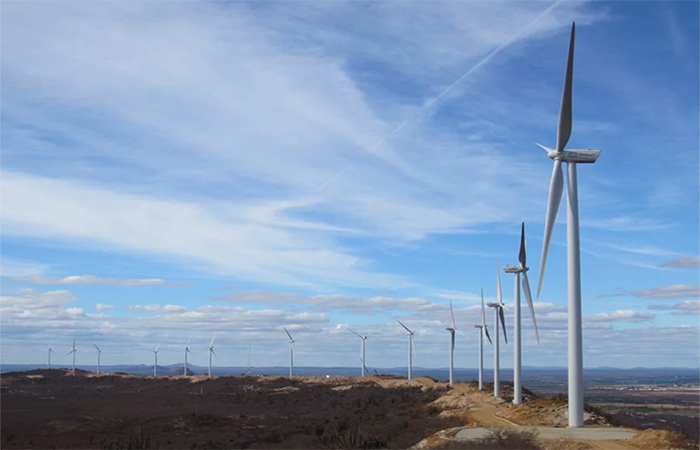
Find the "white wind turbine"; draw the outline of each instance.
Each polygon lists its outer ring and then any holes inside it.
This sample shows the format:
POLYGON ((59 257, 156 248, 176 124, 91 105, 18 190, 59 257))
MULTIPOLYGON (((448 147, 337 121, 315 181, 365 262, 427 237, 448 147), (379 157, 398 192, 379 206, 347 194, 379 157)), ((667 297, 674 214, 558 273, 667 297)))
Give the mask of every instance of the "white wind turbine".
POLYGON ((359 337, 361 340, 361 355, 360 357, 362 365, 361 366, 361 376, 364 377, 366 373, 366 361, 365 357, 366 343, 367 338, 378 331, 378 329, 368 334, 363 336, 356 332, 351 329, 347 328, 347 330, 359 337))
POLYGON ((583 399, 583 368, 581 302, 580 253, 578 206, 577 163, 594 163, 600 154, 600 150, 566 150, 565 147, 570 137, 572 129, 572 96, 575 25, 573 22, 571 32, 564 87, 558 125, 556 149, 552 149, 542 146, 554 162, 548 200, 538 286, 538 297, 540 295, 549 247, 554 226, 563 191, 562 161, 567 163, 568 181, 567 235, 568 283, 568 399, 569 427, 582 427, 584 406, 583 399))
POLYGON ((72 372, 75 373, 75 355, 77 351, 75 345, 76 340, 75 339, 73 340, 72 349, 67 355, 73 355, 72 358, 72 372))
POLYGON ((514 393, 513 404, 518 404, 522 403, 522 387, 521 382, 522 360, 521 327, 520 288, 521 275, 522 273, 522 288, 525 294, 532 319, 538 344, 540 343, 538 331, 527 273, 529 269, 526 264, 526 249, 525 226, 523 221, 521 229, 521 237, 518 266, 508 266, 504 267, 505 273, 515 273, 514 322, 514 367, 513 384, 514 393))
POLYGON ((449 385, 452 386, 454 381, 453 375, 454 369, 454 361, 455 339, 456 327, 454 314, 451 299, 450 301, 450 305, 451 321, 450 326, 445 329, 450 332, 450 346, 449 369, 449 385))
POLYGON ((48 349, 48 369, 51 369, 51 353, 55 353, 52 348, 50 342, 48 349))
POLYGON ((152 376, 156 377, 157 375, 157 371, 158 357, 160 342, 159 342, 153 351, 154 355, 154 372, 153 370, 154 375, 152 376))
POLYGON ((288 336, 289 337, 290 349, 290 369, 289 373, 290 373, 289 377, 293 377, 294 359, 294 355, 295 341, 292 336, 286 328, 284 328, 284 330, 288 336))
POLYGON ((188 368, 188 353, 192 353, 189 349, 189 344, 191 340, 191 336, 188 340, 186 345, 184 349, 184 375, 187 376, 188 368))
POLYGON ((413 354, 415 350, 414 347, 415 346, 414 341, 414 333, 424 326, 422 325, 414 331, 410 330, 407 326, 397 319, 397 321, 407 332, 408 338, 409 336, 408 343, 408 372, 407 379, 410 380, 412 379, 413 354))
POLYGON ((93 342, 93 346, 96 348, 97 352, 97 374, 100 374, 101 372, 101 349, 98 347, 93 342))
POLYGON ((483 287, 481 290, 481 324, 475 325, 475 328, 480 328, 479 335, 479 374, 478 372, 479 380, 479 390, 483 390, 483 340, 484 332, 490 344, 492 344, 492 342, 488 332, 485 315, 484 299, 483 292, 483 287))
POLYGON ((208 377, 211 378, 212 374, 212 360, 213 356, 216 356, 213 345, 216 335, 216 331, 213 335, 212 339, 208 347, 209 351, 209 360, 208 373, 208 377))
POLYGON ((505 342, 507 344, 506 326, 505 325, 504 304, 502 301, 502 296, 500 276, 500 271, 497 266, 497 303, 488 303, 488 306, 494 308, 494 326, 495 330, 494 351, 494 373, 493 377, 494 381, 494 397, 500 397, 500 382, 499 337, 499 319, 502 326, 505 342))

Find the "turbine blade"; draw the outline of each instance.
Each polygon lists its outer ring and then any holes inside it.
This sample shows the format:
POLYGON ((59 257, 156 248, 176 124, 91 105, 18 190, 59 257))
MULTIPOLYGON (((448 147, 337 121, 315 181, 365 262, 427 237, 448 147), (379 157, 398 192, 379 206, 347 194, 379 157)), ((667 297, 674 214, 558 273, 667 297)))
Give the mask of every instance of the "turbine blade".
POLYGON ((490 344, 493 344, 489 334, 488 329, 486 325, 485 326, 484 324, 483 329, 485 332, 487 338, 490 344))
POLYGON ((98 348, 100 347, 95 346, 97 345, 93 343, 93 345, 97 350, 98 352, 102 351, 98 348))
POLYGON ((499 266, 498 265, 496 266, 497 272, 497 297, 498 303, 502 303, 502 291, 501 287, 500 270, 499 266))
POLYGON ((525 226, 523 221, 521 229, 521 242, 519 256, 519 261, 521 265, 523 268, 527 267, 526 262, 526 249, 525 230, 525 226))
POLYGON ((481 310, 482 326, 485 326, 486 322, 485 313, 484 299, 483 290, 483 286, 481 289, 481 310))
POLYGON ((455 330, 451 330, 451 351, 454 352, 455 346, 456 335, 455 334, 455 330))
POLYGON ((348 331, 354 334, 362 339, 363 339, 363 336, 362 336, 356 332, 349 328, 346 328, 348 331))
POLYGON ((294 340, 292 336, 286 328, 284 328, 284 330, 288 336, 291 342, 294 342, 294 340))
POLYGON ((451 320, 451 324, 452 328, 456 330, 455 318, 453 308, 452 302, 450 299, 450 306, 451 320))
POLYGON ((215 358, 219 359, 218 358, 218 357, 213 348, 213 347, 210 349, 215 358))
POLYGON ((156 347, 154 351, 157 352, 158 352, 160 346, 160 342, 159 342, 156 347))
POLYGON ((428 322, 429 321, 424 321, 414 332, 414 333, 418 331, 424 327, 428 322))
POLYGON ((418 354, 417 349, 415 343, 414 335, 410 333, 409 337, 411 342, 414 355, 414 357, 418 354))
POLYGON ((573 72, 574 52, 575 30, 575 21, 572 25, 569 50, 568 55, 564 87, 560 112, 557 137, 557 145, 556 147, 557 153, 561 153, 564 149, 570 137, 572 128, 572 94, 573 72))
POLYGON ((538 329, 535 315, 533 301, 532 303, 531 291, 528 278, 527 276, 527 272, 522 272, 522 284, 523 288, 531 315, 532 319, 538 344, 540 344, 538 329))
POLYGON ((554 163, 551 181, 545 222, 545 226, 543 243, 540 267, 539 276, 537 296, 539 298, 541 290, 549 247, 558 210, 560 205, 563 192, 563 175, 561 165, 561 161, 555 159, 554 163))
POLYGON ((215 331, 212 338, 212 339, 210 343, 210 346, 213 346, 214 341, 217 333, 215 331))
POLYGON ((404 324, 399 320, 397 318, 397 321, 408 333, 412 335, 413 332, 404 324))
POLYGON ((381 329, 379 328, 376 329, 364 337, 366 338, 376 333, 381 329))
POLYGON ((188 346, 191 341, 191 335, 188 339, 186 346, 188 346))
POLYGON ((499 307, 499 317, 502 325, 505 342, 506 344, 508 343, 507 338, 506 332, 505 317, 504 311, 503 307, 499 307))

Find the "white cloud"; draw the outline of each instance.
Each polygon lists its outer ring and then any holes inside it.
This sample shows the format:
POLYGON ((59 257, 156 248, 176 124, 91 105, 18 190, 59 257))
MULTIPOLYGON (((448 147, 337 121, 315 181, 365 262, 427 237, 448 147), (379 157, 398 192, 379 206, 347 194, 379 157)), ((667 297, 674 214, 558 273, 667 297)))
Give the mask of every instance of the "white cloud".
POLYGON ((148 304, 150 305, 131 305, 127 308, 131 311, 136 312, 154 312, 175 313, 179 313, 187 311, 185 307, 178 305, 166 304, 168 305, 148 304))
POLYGON ((676 268, 700 268, 700 256, 690 256, 688 257, 681 257, 662 263, 659 267, 676 268))
POLYGON ((48 269, 47 265, 38 263, 36 262, 20 260, 2 255, 0 258, 0 276, 12 277, 29 276, 40 276, 48 269))
POLYGON ((681 302, 674 305, 662 305, 654 304, 649 306, 649 309, 656 310, 672 310, 674 315, 696 315, 700 314, 700 300, 688 300, 681 302))
POLYGON ((187 283, 175 282, 168 282, 164 280, 156 278, 150 279, 126 279, 100 278, 90 275, 83 275, 79 276, 70 276, 61 278, 57 277, 35 276, 18 276, 10 278, 14 281, 31 284, 73 284, 86 285, 97 284, 113 286, 133 287, 144 286, 157 286, 155 285, 187 287, 191 285, 187 283))
POLYGON ((618 310, 611 312, 594 314, 586 316, 585 320, 589 322, 626 322, 639 323, 653 320, 656 315, 647 312, 630 310, 618 310))
POLYGON ((114 308, 114 305, 111 305, 107 304, 97 303, 95 306, 96 311, 100 312, 103 311, 110 310, 114 308))
POLYGON ((632 292, 632 295, 638 297, 654 298, 659 299, 674 299, 692 297, 700 297, 700 286, 696 285, 690 285, 679 284, 675 285, 672 285, 646 289, 632 292))

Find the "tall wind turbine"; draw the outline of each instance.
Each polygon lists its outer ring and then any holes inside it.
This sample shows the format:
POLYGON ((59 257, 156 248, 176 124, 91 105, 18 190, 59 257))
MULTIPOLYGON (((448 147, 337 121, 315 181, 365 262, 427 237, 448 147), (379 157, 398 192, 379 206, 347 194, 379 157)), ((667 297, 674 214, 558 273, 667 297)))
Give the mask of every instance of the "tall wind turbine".
POLYGON ((556 148, 552 149, 542 146, 554 162, 548 200, 538 286, 538 297, 540 295, 551 238, 563 191, 562 161, 567 163, 568 182, 567 235, 568 283, 568 391, 569 427, 582 427, 584 406, 583 399, 583 368, 581 302, 580 253, 578 206, 577 163, 594 163, 600 154, 600 150, 566 150, 565 147, 570 137, 572 129, 572 96, 575 26, 573 22, 571 32, 564 87, 558 125, 556 148))
POLYGON ((500 275, 500 271, 497 266, 497 303, 488 303, 488 306, 494 308, 494 326, 495 330, 494 351, 494 373, 493 377, 494 381, 494 397, 500 397, 500 382, 499 337, 499 318, 503 329, 505 343, 507 344, 506 326, 505 325, 504 305, 502 301, 502 295, 500 275))
POLYGON ((96 349, 98 353, 97 354, 97 374, 100 374, 101 372, 101 349, 94 344, 93 345, 96 349))
POLYGON ((479 390, 483 390, 483 338, 484 332, 491 345, 492 342, 488 332, 486 321, 484 304, 483 287, 481 290, 481 323, 474 326, 480 329, 479 334, 479 385, 479 390))
POLYGON ((157 371, 158 357, 160 342, 159 342, 153 351, 154 355, 154 375, 152 376, 156 377, 157 375, 157 371))
POLYGON ((51 369, 51 353, 55 353, 52 348, 50 342, 48 349, 48 369, 51 369))
POLYGON ((366 361, 365 357, 366 343, 367 338, 378 331, 378 329, 369 334, 363 336, 356 332, 351 329, 347 328, 347 330, 359 337, 361 340, 361 354, 360 358, 362 363, 361 370, 361 376, 364 377, 366 373, 366 361))
POLYGON ((419 330, 422 326, 414 331, 410 330, 407 326, 397 319, 397 321, 407 332, 408 338, 409 336, 408 343, 408 370, 407 379, 410 380, 412 379, 413 351, 414 353, 414 336, 415 332, 419 330))
POLYGON ((74 338, 72 346, 72 350, 67 354, 69 355, 73 354, 72 359, 72 372, 75 373, 75 355, 77 351, 75 345, 76 340, 74 338))
POLYGON ((529 269, 526 264, 526 249, 525 226, 523 221, 521 229, 521 237, 518 266, 508 266, 504 267, 505 273, 515 273, 514 322, 514 393, 513 404, 518 404, 522 403, 522 389, 521 382, 522 360, 521 329, 520 284, 522 273, 522 288, 525 294, 532 319, 538 344, 540 343, 538 331, 527 273, 529 269))
POLYGON ((450 307, 451 319, 450 326, 445 329, 450 332, 450 338, 449 377, 449 385, 452 386, 454 381, 453 375, 454 369, 454 361, 455 339, 456 327, 454 314, 451 299, 450 302, 450 307))
POLYGON ((212 374, 212 356, 216 356, 213 345, 216 334, 216 331, 213 335, 212 339, 208 347, 209 351, 209 360, 208 373, 208 377, 211 378, 212 374))
POLYGON ((289 338, 290 348, 290 377, 293 377, 294 359, 294 355, 295 341, 292 336, 286 328, 284 328, 285 331, 289 338))
POLYGON ((187 376, 188 368, 188 353, 192 353, 189 349, 189 344, 191 340, 191 336, 188 340, 186 345, 184 349, 184 375, 187 376))

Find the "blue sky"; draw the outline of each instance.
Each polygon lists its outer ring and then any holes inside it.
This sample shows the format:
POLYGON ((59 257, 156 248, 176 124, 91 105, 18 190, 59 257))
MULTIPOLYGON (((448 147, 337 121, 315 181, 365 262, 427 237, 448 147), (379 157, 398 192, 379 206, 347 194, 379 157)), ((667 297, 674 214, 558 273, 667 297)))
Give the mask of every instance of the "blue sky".
MULTIPOLYGON (((568 147, 602 149, 598 163, 579 167, 585 364, 589 366, 697 366, 699 297, 698 2, 226 2, 28 2, 2 4, 2 286, 0 354, 6 363, 41 363, 51 341, 59 365, 75 337, 79 363, 93 363, 92 342, 103 347, 103 364, 149 363, 153 346, 161 341, 160 363, 180 362, 183 344, 192 336, 193 364, 206 364, 206 344, 215 330, 219 365, 246 365, 248 344, 252 345, 254 365, 285 365, 288 357, 284 326, 296 336, 298 365, 356 365, 359 340, 344 329, 349 326, 360 331, 380 330, 368 342, 367 366, 405 365, 406 338, 394 318, 423 329, 416 336, 417 366, 446 367, 448 302, 454 301, 458 325, 457 366, 475 367, 480 288, 494 301, 496 266, 517 263, 520 222, 526 222, 531 284, 537 280, 551 161, 535 142, 554 146, 570 25, 577 22, 574 86, 574 130, 568 147)), ((537 347, 527 310, 523 309, 524 365, 566 365, 566 276, 565 215, 562 207, 553 239, 543 291, 535 307, 543 343, 537 347)), ((512 304, 513 276, 502 274, 505 301, 512 304)), ((512 366, 512 345, 503 348, 503 366, 512 366)))

